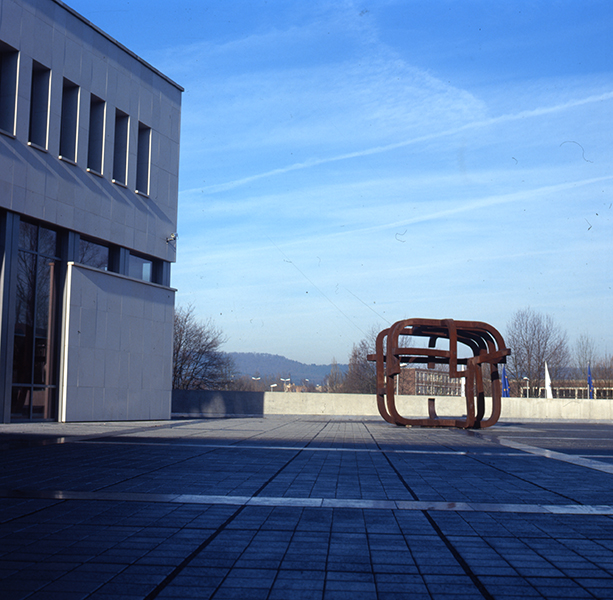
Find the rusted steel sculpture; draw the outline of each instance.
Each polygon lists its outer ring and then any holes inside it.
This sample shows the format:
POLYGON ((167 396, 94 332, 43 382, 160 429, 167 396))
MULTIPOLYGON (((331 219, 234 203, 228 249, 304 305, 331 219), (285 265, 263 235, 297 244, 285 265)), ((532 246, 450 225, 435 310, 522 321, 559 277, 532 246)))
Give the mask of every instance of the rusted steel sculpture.
POLYGON ((482 428, 494 425, 500 417, 502 388, 497 366, 506 362, 506 358, 511 352, 506 346, 500 333, 490 325, 481 322, 425 319, 405 319, 380 332, 376 340, 376 354, 367 356, 369 360, 376 362, 377 398, 379 412, 387 422, 402 426, 482 428), (405 418, 397 412, 395 400, 396 384, 403 364, 426 364, 432 369, 438 364, 448 364, 450 378, 465 378, 466 416, 442 418, 437 416, 433 398, 428 399, 428 418, 405 418), (488 365, 492 391, 492 411, 490 417, 484 420, 485 400, 482 365, 488 365), (411 336, 428 338, 428 346, 419 348, 400 344, 405 336, 411 336), (474 354, 468 358, 458 358, 458 343, 464 344, 474 354), (438 339, 448 340, 448 350, 436 348, 438 339), (466 367, 462 370, 457 368, 460 364, 466 367))

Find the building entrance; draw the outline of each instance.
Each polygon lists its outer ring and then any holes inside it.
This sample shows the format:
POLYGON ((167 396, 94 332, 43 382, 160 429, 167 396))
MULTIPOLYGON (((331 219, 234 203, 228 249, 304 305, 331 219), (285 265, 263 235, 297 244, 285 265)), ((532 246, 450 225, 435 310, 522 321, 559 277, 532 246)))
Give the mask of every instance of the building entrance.
POLYGON ((59 262, 58 234, 54 230, 21 220, 19 233, 18 267, 16 281, 16 311, 14 341, 11 411, 11 420, 28 419, 57 419, 57 359, 56 340, 57 318, 57 285, 59 262))

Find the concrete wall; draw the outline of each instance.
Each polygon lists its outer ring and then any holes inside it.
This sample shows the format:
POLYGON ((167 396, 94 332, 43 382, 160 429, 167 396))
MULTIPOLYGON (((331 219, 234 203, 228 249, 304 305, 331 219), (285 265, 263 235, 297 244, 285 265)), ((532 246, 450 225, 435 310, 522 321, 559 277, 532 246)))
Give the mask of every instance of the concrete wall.
POLYGON ((237 416, 264 416, 264 392, 205 391, 184 390, 172 390, 172 413, 180 415, 214 417, 237 416))
POLYGON ((171 401, 171 382, 174 290, 91 268, 69 263, 66 296, 64 303, 64 329, 62 333, 60 397, 60 421, 145 420, 170 419, 171 401))
MULTIPOLYGON (((173 390, 172 414, 195 416, 215 417, 252 415, 261 416, 282 414, 379 417, 375 395, 309 393, 197 391, 173 390)), ((605 400, 536 399, 504 398, 502 402, 502 415, 500 421, 540 419, 563 420, 613 420, 613 401, 605 400)), ((406 417, 428 417, 427 396, 400 396, 397 400, 397 407, 400 414, 406 417)), ((436 409, 439 416, 462 416, 466 412, 464 399, 457 397, 436 397, 436 409)), ((491 411, 491 403, 486 400, 486 419, 491 411)))
POLYGON ((502 405, 502 421, 506 418, 528 418, 550 420, 589 420, 600 421, 613 419, 613 400, 601 399, 546 399, 504 398, 502 405))

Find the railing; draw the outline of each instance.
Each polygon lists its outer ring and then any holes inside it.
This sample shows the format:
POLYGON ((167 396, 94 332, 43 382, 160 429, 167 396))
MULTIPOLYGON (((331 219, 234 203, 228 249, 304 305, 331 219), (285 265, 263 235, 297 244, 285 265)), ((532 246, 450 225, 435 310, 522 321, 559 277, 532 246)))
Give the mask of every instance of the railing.
MULTIPOLYGON (((552 394, 554 398, 583 399, 589 399, 589 389, 586 387, 552 387, 552 394)), ((613 388, 594 388, 593 395, 593 399, 613 399, 613 388)), ((546 398, 546 392, 545 388, 540 388, 536 394, 533 388, 531 391, 529 397, 536 398, 546 398)), ((526 389, 524 388, 521 392, 522 397, 526 398, 526 389)))

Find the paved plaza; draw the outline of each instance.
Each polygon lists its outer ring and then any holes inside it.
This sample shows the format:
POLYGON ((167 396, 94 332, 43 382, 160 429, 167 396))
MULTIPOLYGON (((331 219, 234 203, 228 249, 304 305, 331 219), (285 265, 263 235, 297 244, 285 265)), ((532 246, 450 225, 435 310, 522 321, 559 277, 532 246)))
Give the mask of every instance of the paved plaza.
POLYGON ((125 600, 193 598, 275 600, 448 599, 613 598, 613 424, 504 423, 482 431, 411 429, 396 427, 379 420, 284 416, 280 417, 176 420, 162 422, 75 424, 39 423, 0 425, 0 600, 125 600))

